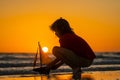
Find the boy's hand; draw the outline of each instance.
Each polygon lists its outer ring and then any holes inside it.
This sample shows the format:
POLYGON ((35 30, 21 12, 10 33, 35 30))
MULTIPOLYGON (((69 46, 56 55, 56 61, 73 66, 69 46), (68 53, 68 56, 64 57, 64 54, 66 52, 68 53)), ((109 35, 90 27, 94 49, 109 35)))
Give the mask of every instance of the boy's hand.
POLYGON ((37 68, 33 69, 33 71, 38 72, 41 74, 47 74, 45 75, 49 74, 50 71, 51 70, 46 67, 39 67, 41 68, 37 68))

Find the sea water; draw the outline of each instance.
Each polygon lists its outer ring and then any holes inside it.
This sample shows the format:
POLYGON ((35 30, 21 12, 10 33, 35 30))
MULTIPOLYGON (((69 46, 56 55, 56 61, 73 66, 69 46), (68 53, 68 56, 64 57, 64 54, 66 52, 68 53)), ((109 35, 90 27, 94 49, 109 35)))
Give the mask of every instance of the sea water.
MULTIPOLYGON (((33 71, 32 72, 34 60, 35 54, 27 53, 0 53, 0 75, 17 75, 32 74, 39 74, 37 73, 33 71)), ((82 71, 107 71, 120 70, 120 52, 100 52, 102 53, 98 52, 100 53, 96 53, 96 57, 97 56, 94 61, 92 65, 91 66, 86 68, 82 68, 82 71)), ((51 71, 51 73, 66 72, 70 72, 72 71, 70 67, 64 64, 65 65, 63 65, 56 70, 51 71)), ((36 67, 39 67, 39 63, 38 61, 36 67)))

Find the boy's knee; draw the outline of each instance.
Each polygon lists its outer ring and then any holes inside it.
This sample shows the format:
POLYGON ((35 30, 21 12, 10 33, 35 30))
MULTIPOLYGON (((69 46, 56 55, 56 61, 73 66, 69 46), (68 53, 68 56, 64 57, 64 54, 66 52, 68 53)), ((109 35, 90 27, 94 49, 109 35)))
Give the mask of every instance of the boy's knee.
POLYGON ((53 51, 57 50, 57 49, 61 47, 55 46, 54 46, 52 50, 53 51))
POLYGON ((55 47, 54 46, 52 50, 53 54, 53 55, 57 56, 59 51, 59 48, 61 47, 56 46, 55 47))

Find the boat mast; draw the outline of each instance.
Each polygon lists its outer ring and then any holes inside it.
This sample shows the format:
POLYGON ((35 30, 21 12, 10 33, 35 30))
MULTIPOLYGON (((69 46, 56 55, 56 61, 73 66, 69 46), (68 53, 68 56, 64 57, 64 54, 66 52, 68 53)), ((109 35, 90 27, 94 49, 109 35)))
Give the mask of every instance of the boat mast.
POLYGON ((42 67, 42 50, 40 44, 40 42, 38 42, 39 53, 40 59, 40 67, 42 67))

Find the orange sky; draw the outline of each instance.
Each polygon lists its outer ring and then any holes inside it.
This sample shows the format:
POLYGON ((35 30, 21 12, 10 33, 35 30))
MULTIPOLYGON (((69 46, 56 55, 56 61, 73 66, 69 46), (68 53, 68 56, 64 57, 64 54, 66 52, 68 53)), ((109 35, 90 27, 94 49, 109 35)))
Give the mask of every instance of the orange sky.
POLYGON ((55 45, 59 45, 58 40, 58 39, 54 34, 52 31, 50 31, 49 27, 57 18, 62 17, 68 20, 69 21, 71 26, 77 34, 85 39, 90 45, 95 52, 102 51, 120 51, 120 4, 119 6, 120 0, 0 0, 0 52, 36 52, 37 44, 38 40, 39 42, 40 40, 41 46, 48 46, 50 53, 52 48, 55 45))

